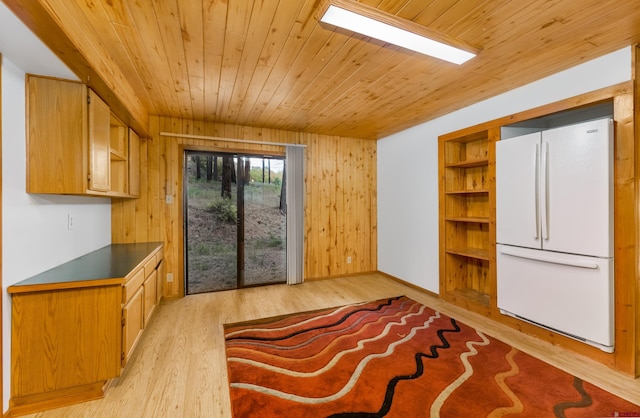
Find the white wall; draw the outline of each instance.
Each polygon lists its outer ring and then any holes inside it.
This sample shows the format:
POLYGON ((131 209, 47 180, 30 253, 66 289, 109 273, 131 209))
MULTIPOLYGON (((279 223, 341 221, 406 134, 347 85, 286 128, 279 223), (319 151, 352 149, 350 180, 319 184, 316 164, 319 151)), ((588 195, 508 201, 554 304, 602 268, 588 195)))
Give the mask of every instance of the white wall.
MULTIPOLYGON (((55 58, 49 51, 43 52, 32 50, 34 55, 27 57, 16 55, 17 65, 11 60, 12 50, 4 49, 0 40, 0 51, 3 55, 2 64, 2 212, 2 304, 3 384, 4 388, 3 411, 7 411, 10 394, 10 361, 11 299, 6 290, 8 286, 70 260, 107 245, 111 243, 111 212, 110 199, 83 197, 44 195, 30 195, 26 194, 25 95, 25 71, 22 67, 28 67, 29 72, 75 78, 60 62, 54 62, 55 58), (74 219, 73 230, 67 230, 67 218, 70 213, 74 219)), ((0 34, 5 28, 6 9, 0 3, 0 34)), ((20 28, 11 34, 15 41, 19 35, 23 37, 18 43, 24 40, 24 34, 20 28)))
POLYGON ((382 139, 377 143, 378 200, 378 269, 383 272, 439 294, 438 229, 438 136, 467 127, 613 85, 631 80, 631 46, 620 50, 508 92, 382 139))

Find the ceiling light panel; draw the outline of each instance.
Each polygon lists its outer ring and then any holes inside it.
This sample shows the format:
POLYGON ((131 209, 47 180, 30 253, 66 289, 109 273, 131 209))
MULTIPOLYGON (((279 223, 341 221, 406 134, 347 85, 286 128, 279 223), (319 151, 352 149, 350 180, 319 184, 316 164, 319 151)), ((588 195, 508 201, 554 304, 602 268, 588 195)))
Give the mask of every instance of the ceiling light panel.
MULTIPOLYGON (((366 9, 366 15, 344 8, 345 2, 341 2, 340 7, 331 3, 321 18, 322 22, 336 26, 370 37, 433 57, 457 64, 461 64, 476 56, 476 54, 447 44, 399 27, 383 21, 400 20, 400 18, 385 13, 376 9, 366 9), (381 14, 381 20, 370 16, 375 12, 381 14)), ((403 27, 407 22, 415 26, 414 22, 405 21, 403 27)), ((365 5, 357 4, 357 8, 361 8, 365 5)))

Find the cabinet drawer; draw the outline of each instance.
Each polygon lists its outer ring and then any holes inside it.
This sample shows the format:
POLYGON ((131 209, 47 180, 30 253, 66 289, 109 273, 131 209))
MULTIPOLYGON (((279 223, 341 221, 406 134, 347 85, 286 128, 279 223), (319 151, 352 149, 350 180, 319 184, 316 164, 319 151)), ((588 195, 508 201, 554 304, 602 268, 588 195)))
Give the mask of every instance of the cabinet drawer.
POLYGON ((143 284, 145 279, 145 269, 141 268, 134 274, 132 278, 127 281, 123 288, 123 303, 127 303, 143 284))
POLYGON ((164 252, 162 247, 157 253, 156 256, 157 262, 158 264, 162 261, 164 257, 164 252))
POLYGON ((154 254, 150 259, 150 260, 145 263, 144 268, 144 274, 145 278, 150 276, 155 269, 157 265, 157 254, 154 254))

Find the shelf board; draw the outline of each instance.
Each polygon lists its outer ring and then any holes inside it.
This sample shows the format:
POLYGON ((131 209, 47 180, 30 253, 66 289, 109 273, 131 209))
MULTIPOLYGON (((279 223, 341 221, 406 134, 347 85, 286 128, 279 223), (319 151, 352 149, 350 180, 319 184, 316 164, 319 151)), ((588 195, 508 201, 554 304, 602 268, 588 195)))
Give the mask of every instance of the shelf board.
POLYGON ((454 248, 450 249, 446 249, 445 252, 449 254, 457 255, 471 258, 484 260, 489 261, 490 259, 490 255, 488 250, 473 248, 454 248))
POLYGON ((486 189, 476 189, 472 190, 458 190, 446 191, 445 194, 450 195, 456 195, 477 194, 488 194, 490 190, 486 189))
POLYGON ((490 297, 488 294, 482 293, 472 289, 459 289, 447 292, 447 299, 465 300, 474 304, 479 305, 486 307, 490 307, 490 297))
POLYGON ((489 218, 487 217, 448 217, 444 219, 446 220, 445 221, 455 222, 476 223, 488 224, 489 222, 489 218))
POLYGON ((115 149, 111 149, 110 152, 110 159, 113 161, 127 161, 126 154, 115 149))
POLYGON ((451 138, 451 134, 447 135, 448 139, 446 139, 447 142, 466 143, 482 141, 487 141, 489 136, 488 130, 483 130, 481 131, 475 132, 462 136, 455 137, 451 138))
POLYGON ((481 158, 483 159, 478 159, 466 160, 453 163, 446 163, 445 166, 447 168, 469 168, 487 166, 489 161, 488 158, 481 158))

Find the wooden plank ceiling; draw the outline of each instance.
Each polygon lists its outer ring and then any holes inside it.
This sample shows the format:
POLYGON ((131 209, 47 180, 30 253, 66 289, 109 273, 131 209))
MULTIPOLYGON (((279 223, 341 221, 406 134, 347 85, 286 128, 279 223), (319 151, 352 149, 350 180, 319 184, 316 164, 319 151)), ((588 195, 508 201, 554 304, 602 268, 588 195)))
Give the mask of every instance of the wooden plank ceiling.
MULTIPOLYGON (((147 114, 372 139, 383 137, 623 47, 640 41, 640 8, 637 0, 359 0, 364 3, 481 48, 480 55, 460 67, 317 22, 316 15, 320 0, 30 0, 37 1, 71 39, 79 42, 84 56, 94 54, 101 59, 86 58, 99 71, 117 74, 113 87, 123 97, 132 95, 147 114)), ((29 0, 3 0, 56 52, 55 40, 37 30, 33 14, 19 12, 29 0)), ((61 56, 75 72, 81 65, 69 56, 61 56)))

